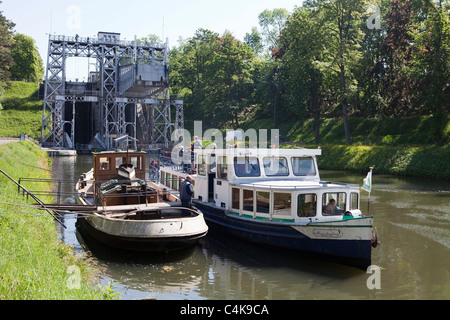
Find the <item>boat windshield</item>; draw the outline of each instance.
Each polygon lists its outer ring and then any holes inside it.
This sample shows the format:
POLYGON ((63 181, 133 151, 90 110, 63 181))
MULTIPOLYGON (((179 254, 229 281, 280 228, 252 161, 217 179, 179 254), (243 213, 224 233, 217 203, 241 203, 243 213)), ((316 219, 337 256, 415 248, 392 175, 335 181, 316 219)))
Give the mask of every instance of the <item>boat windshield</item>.
POLYGON ((259 177, 261 173, 260 171, 260 167, 258 158, 254 157, 234 157, 234 168, 236 176, 241 177, 259 177))
POLYGON ((289 174, 288 166, 288 162, 286 158, 284 157, 264 157, 263 160, 263 164, 266 176, 288 176, 289 174))
POLYGON ((309 157, 294 157, 293 156, 292 161, 293 172, 295 176, 312 176, 316 175, 316 171, 313 158, 309 157))

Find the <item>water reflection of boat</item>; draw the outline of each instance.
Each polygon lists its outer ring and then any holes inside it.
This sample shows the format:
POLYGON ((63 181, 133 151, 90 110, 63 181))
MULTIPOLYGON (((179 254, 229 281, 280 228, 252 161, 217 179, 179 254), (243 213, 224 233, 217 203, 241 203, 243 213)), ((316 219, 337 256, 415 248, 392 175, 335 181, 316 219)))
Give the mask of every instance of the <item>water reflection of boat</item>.
POLYGON ((107 277, 115 283, 114 289, 121 294, 121 299, 148 299, 167 300, 192 299, 195 295, 195 291, 202 287, 205 277, 208 273, 208 264, 198 244, 188 248, 167 253, 154 253, 150 255, 144 252, 133 252, 112 247, 106 245, 95 238, 83 228, 77 228, 77 238, 80 243, 87 250, 97 259, 99 259, 99 264, 107 277))
MULTIPOLYGON (((351 265, 366 268, 371 264, 371 251, 373 240, 373 217, 363 215, 360 209, 360 190, 359 185, 320 181, 316 157, 321 154, 321 149, 233 149, 195 150, 195 174, 191 176, 195 181, 195 204, 204 214, 209 227, 221 229, 230 233, 236 238, 271 246, 307 252, 351 265)), ((177 188, 173 182, 186 176, 182 171, 186 167, 164 166, 161 170, 161 182, 170 188, 177 188)))
POLYGON ((195 209, 181 208, 178 199, 173 195, 161 190, 155 185, 144 180, 145 174, 146 154, 142 152, 125 152, 115 151, 94 153, 94 168, 82 175, 76 186, 78 197, 81 203, 92 210, 92 214, 79 216, 79 224, 100 241, 108 245, 133 251, 164 252, 182 249, 193 245, 202 237, 206 235, 208 229, 201 211, 195 209))
POLYGON ((319 297, 326 299, 360 299, 364 297, 358 293, 349 291, 339 286, 332 285, 336 280, 357 285, 366 280, 361 280, 361 273, 356 269, 345 265, 314 258, 307 254, 299 254, 293 255, 292 251, 273 247, 269 247, 249 242, 243 242, 237 238, 230 238, 226 232, 217 232, 213 231, 200 241, 205 255, 210 263, 210 270, 208 274, 208 283, 203 286, 204 291, 214 292, 217 299, 283 300, 312 299, 319 297))

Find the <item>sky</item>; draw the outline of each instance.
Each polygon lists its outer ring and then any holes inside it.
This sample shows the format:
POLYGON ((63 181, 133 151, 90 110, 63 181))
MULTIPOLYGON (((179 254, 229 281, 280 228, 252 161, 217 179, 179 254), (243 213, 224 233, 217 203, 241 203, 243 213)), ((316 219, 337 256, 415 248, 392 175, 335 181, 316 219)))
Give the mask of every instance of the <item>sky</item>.
MULTIPOLYGON (((159 36, 164 42, 168 39, 170 48, 176 46, 180 37, 184 39, 192 37, 197 29, 202 28, 222 34, 228 29, 236 38, 242 41, 246 33, 251 31, 252 27, 258 27, 258 15, 266 9, 285 8, 291 13, 296 6, 301 6, 303 0, 228 0, 224 1, 208 0, 171 0, 167 1, 143 0, 132 0, 126 1, 108 0, 1 0, 0 9, 6 18, 16 24, 15 31, 32 37, 35 41, 45 66, 47 58, 49 34, 86 37, 96 37, 99 31, 120 33, 122 40, 133 40, 135 36, 139 38, 152 34, 159 36)), ((68 61, 68 73, 67 80, 83 79, 87 72, 83 71, 89 63, 86 58, 72 58, 76 60, 68 61)))

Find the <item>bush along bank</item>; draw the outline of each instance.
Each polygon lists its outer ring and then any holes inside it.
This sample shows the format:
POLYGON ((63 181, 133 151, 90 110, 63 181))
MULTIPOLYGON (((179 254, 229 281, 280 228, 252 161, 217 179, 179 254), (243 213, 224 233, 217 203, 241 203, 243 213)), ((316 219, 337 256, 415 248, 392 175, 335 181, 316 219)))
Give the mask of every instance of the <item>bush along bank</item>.
MULTIPOLYGON (((17 186, 0 173, 0 300, 74 300, 109 299, 113 294, 110 290, 99 287, 98 282, 100 273, 92 258, 88 258, 83 252, 75 254, 73 248, 64 244, 59 240, 54 220, 47 212, 32 208, 34 201, 18 194, 17 186)), ((0 168, 17 181, 20 177, 37 178, 49 178, 49 158, 38 146, 26 141, 19 141, 0 146, 0 168)), ((42 190, 42 185, 36 186, 27 183, 29 190, 42 190)), ((52 201, 51 199, 42 197, 42 201, 52 201)))
MULTIPOLYGON (((442 147, 429 146, 411 147, 377 146, 328 145, 321 145, 322 151, 322 155, 318 157, 318 164, 320 169, 329 170, 339 170, 366 173, 369 167, 374 166, 377 173, 395 175, 434 178, 450 180, 450 168, 449 164, 450 154, 450 149, 449 145, 442 147)), ((309 146, 313 148, 317 148, 317 146, 309 146)))

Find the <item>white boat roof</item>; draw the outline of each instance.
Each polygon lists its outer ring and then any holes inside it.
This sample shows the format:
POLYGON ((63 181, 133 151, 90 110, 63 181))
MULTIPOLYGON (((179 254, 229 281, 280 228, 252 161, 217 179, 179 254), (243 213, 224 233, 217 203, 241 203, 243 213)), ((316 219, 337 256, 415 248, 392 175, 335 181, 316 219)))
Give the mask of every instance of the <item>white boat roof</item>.
POLYGON ((234 184, 236 186, 247 188, 269 189, 284 190, 312 189, 333 188, 337 188, 341 189, 344 188, 359 188, 359 185, 339 183, 327 182, 308 181, 290 180, 266 180, 264 181, 260 181, 248 183, 244 183, 234 184))
POLYGON ((279 189, 283 188, 284 189, 311 188, 319 188, 320 186, 319 182, 307 181, 284 180, 271 180, 269 181, 262 181, 249 183, 245 183, 239 184, 239 186, 246 187, 257 188, 270 189, 274 188, 279 189))
POLYGON ((316 149, 307 149, 303 148, 295 149, 266 148, 239 148, 217 149, 194 149, 194 152, 201 154, 208 154, 225 155, 232 156, 230 155, 239 156, 301 156, 317 156, 321 155, 322 151, 320 148, 316 149))

